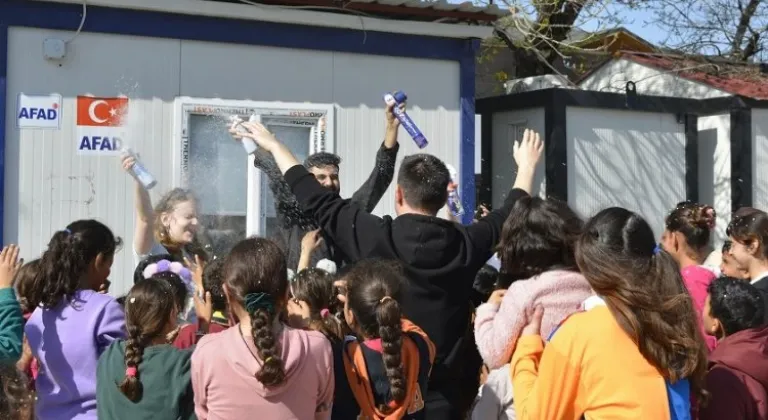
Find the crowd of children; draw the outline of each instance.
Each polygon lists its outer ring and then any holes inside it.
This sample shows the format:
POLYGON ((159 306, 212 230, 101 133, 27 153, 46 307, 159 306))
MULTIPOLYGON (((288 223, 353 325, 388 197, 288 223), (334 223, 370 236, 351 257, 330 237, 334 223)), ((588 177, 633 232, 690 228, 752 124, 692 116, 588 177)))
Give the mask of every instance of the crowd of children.
MULTIPOLYGON (((519 174, 503 208, 484 213, 469 227, 435 216, 446 203, 449 182, 444 164, 428 154, 406 157, 398 177, 395 195, 398 219, 374 217, 357 203, 339 199, 338 186, 321 186, 259 123, 246 124, 250 135, 274 160, 308 217, 316 219, 316 229, 306 231, 295 266, 289 266, 284 247, 269 239, 257 237, 241 240, 224 256, 210 257, 198 243, 197 202, 188 190, 172 190, 152 209, 148 193, 136 183, 136 232, 131 247, 137 259, 133 288, 118 299, 107 294, 112 260, 123 244, 110 228, 95 220, 77 220, 54 234, 40 258, 24 264, 15 245, 6 246, 0 254, 0 373, 3 389, 0 411, 13 419, 367 419, 735 419, 768 419, 768 213, 750 207, 738 210, 729 224, 720 264, 711 243, 716 214, 711 206, 680 202, 667 216, 660 240, 642 216, 619 207, 607 208, 585 221, 563 202, 531 196, 533 175, 543 149, 537 134, 527 131, 513 151, 519 174), (336 261, 313 262, 317 249, 330 250, 336 261)), ((134 163, 127 157, 122 164, 127 170, 134 163)))

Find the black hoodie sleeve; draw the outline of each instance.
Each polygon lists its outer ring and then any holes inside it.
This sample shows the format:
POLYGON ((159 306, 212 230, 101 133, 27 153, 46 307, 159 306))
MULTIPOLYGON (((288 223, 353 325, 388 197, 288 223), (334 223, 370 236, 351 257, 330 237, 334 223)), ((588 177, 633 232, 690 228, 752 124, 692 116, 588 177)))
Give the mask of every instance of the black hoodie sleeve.
POLYGON ((286 229, 289 229, 295 226, 299 226, 305 229, 311 229, 314 225, 314 221, 305 215, 300 206, 290 187, 282 175, 272 155, 265 152, 259 148, 254 155, 254 166, 268 177, 268 184, 273 196, 275 203, 275 209, 279 225, 286 229))
POLYGON ((522 189, 513 189, 509 191, 506 199, 501 207, 491 212, 485 217, 474 223, 466 228, 470 241, 470 245, 472 249, 473 265, 481 266, 487 262, 494 253, 493 249, 499 242, 503 225, 513 208, 518 199, 529 195, 522 189))
POLYGON ((291 187, 299 203, 306 213, 314 218, 318 225, 338 248, 342 251, 348 262, 355 262, 368 256, 376 245, 377 238, 381 238, 389 228, 392 219, 388 217, 381 218, 371 214, 350 200, 344 200, 336 193, 322 187, 312 174, 307 171, 302 165, 295 165, 286 172, 284 176, 286 181, 291 187))
POLYGON ((392 182, 394 175, 394 171, 397 155, 399 148, 399 143, 396 143, 394 147, 388 149, 382 142, 382 144, 376 155, 375 165, 369 177, 359 189, 351 196, 351 201, 357 204, 367 212, 372 212, 392 182))

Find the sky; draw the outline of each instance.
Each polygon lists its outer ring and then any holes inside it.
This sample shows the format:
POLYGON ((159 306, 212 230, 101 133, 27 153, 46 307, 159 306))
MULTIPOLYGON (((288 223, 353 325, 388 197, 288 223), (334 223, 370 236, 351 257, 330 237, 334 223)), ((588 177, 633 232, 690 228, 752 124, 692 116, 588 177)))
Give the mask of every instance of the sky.
MULTIPOLYGON (((653 18, 652 14, 647 11, 639 10, 625 10, 617 10, 618 18, 623 22, 622 26, 646 40, 652 43, 657 44, 664 40, 664 32, 655 27, 649 23, 653 18)), ((594 19, 582 23, 579 27, 587 31, 598 29, 598 20, 594 19)))

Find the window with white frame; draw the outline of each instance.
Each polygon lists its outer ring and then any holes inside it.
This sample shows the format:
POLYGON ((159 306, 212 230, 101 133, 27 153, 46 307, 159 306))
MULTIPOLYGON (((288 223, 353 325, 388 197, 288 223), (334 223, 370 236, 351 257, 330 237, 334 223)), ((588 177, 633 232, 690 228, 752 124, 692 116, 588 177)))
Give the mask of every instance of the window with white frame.
POLYGON ((174 185, 190 189, 197 195, 201 226, 199 238, 214 255, 224 255, 241 239, 254 235, 274 237, 280 228, 275 208, 275 200, 269 188, 269 176, 282 176, 276 173, 265 174, 253 167, 253 157, 246 154, 240 143, 234 140, 229 133, 229 117, 235 115, 247 120, 250 115, 258 115, 262 123, 302 161, 312 153, 323 151, 333 152, 333 105, 303 104, 216 100, 193 98, 178 98, 176 102, 176 138, 180 140, 176 152, 177 161, 174 185))

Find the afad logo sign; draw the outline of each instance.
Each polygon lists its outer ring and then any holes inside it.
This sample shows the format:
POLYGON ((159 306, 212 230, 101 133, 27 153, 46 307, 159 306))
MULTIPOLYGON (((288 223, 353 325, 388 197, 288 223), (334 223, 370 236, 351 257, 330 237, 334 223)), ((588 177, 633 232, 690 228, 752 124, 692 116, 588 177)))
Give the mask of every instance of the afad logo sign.
POLYGON ((39 95, 30 95, 19 93, 17 103, 17 128, 22 129, 59 129, 61 120, 61 110, 62 98, 59 94, 39 95))
POLYGON ((128 110, 129 98, 104 98, 77 96, 77 122, 78 144, 78 154, 118 155, 122 147, 122 142, 121 138, 125 132, 124 124, 128 110))

